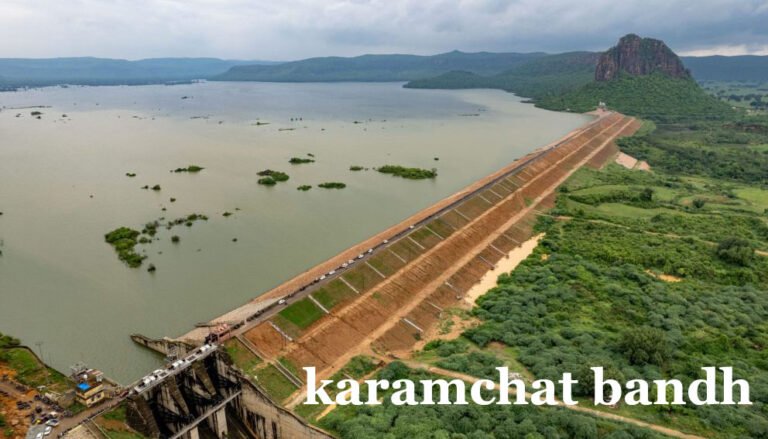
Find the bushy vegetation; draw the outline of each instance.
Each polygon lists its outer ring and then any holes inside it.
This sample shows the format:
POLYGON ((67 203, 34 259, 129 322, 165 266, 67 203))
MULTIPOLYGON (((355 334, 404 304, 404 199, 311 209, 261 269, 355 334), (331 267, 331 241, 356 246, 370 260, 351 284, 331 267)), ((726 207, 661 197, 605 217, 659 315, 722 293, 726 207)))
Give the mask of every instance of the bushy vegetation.
POLYGON ((289 180, 288 174, 278 171, 268 169, 261 171, 256 174, 261 177, 257 182, 261 185, 272 186, 280 182, 284 182, 289 180))
MULTIPOLYGON (((319 421, 322 427, 335 433, 343 439, 377 439, 381 438, 488 439, 515 438, 538 439, 546 438, 619 439, 653 439, 663 437, 646 430, 580 414, 560 408, 538 408, 531 406, 484 406, 474 405, 396 406, 389 403, 388 393, 381 406, 339 406, 319 421)), ((376 374, 377 378, 390 380, 407 379, 415 381, 436 378, 424 371, 411 369, 399 362, 394 362, 376 374)))
POLYGON ((637 136, 620 139, 619 144, 623 151, 635 157, 652 163, 654 168, 678 175, 685 174, 693 174, 739 182, 752 183, 763 185, 768 185, 768 149, 760 149, 761 145, 768 144, 768 118, 750 118, 744 120, 713 122, 685 122, 661 127, 651 135, 637 136))
POLYGON ((313 159, 308 158, 292 157, 289 161, 290 164, 304 164, 313 163, 316 161, 313 159))
POLYGON ((135 250, 140 232, 136 230, 126 227, 120 227, 110 232, 105 235, 105 241, 113 246, 118 255, 119 259, 124 262, 129 266, 133 268, 139 267, 142 263, 146 256, 138 254, 135 250))
POLYGON ((360 171, 364 170, 364 167, 362 166, 357 165, 353 165, 348 169, 351 171, 360 171))
POLYGON ((190 165, 185 168, 177 168, 172 172, 177 173, 185 173, 183 172, 192 173, 197 173, 203 170, 205 168, 195 165, 190 165))
POLYGON ((12 336, 4 334, 0 332, 0 349, 4 349, 8 348, 17 347, 21 344, 20 340, 12 336))
POLYGON ((437 170, 433 168, 429 170, 425 169, 410 167, 405 167, 397 165, 385 165, 377 168, 377 171, 381 173, 388 174, 408 179, 412 179, 416 180, 421 179, 431 179, 437 177, 437 170))
POLYGON ((453 71, 431 78, 411 81, 404 87, 411 88, 444 89, 491 88, 506 90, 521 96, 532 98, 540 98, 551 95, 556 95, 576 89, 593 81, 596 62, 599 54, 587 52, 572 52, 560 54, 542 56, 527 61, 507 71, 491 76, 483 76, 466 71, 453 71))
POLYGON ((693 80, 672 78, 660 73, 644 76, 624 75, 613 81, 593 82, 564 94, 546 96, 536 101, 537 106, 553 110, 581 112, 594 110, 600 102, 604 102, 611 108, 626 114, 634 115, 653 120, 664 121, 690 120, 692 118, 721 118, 734 115, 730 107, 705 93, 693 80))
POLYGON ((319 184, 318 187, 326 189, 342 189, 346 187, 346 184, 341 182, 326 182, 319 184))
MULTIPOLYGON (((763 403, 768 397, 764 328, 768 328, 768 258, 756 255, 754 249, 768 247, 768 226, 760 213, 747 209, 722 209, 723 199, 744 202, 736 194, 738 190, 719 180, 632 171, 613 165, 602 171, 581 170, 562 187, 552 217, 542 217, 537 228, 548 233, 535 253, 510 274, 500 276, 498 286, 479 299, 475 313, 484 323, 464 335, 481 346, 496 340, 512 347, 518 354, 518 360, 537 378, 557 379, 563 372, 572 372, 580 384, 576 390, 583 399, 591 397, 591 366, 605 366, 608 377, 620 380, 675 378, 687 383, 702 376, 701 366, 732 364, 737 375, 750 380, 753 407, 705 406, 618 407, 621 414, 716 437, 758 437, 768 431, 768 420, 763 414, 763 403), (696 208, 691 201, 697 198, 714 200, 696 208), (732 198, 723 197, 723 191, 731 193, 732 198)), ((650 135, 652 141, 665 134, 663 128, 650 135)))
POLYGON ((311 185, 301 185, 297 187, 297 190, 302 191, 307 191, 313 188, 312 187, 311 185))

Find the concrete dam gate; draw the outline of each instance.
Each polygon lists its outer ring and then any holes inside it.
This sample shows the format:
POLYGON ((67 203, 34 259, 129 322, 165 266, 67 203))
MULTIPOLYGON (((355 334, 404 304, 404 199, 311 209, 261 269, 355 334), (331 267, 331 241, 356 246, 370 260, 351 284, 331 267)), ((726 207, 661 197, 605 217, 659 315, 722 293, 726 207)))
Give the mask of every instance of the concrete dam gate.
POLYGON ((309 425, 289 411, 277 406, 263 391, 253 384, 237 369, 232 365, 229 356, 215 349, 211 353, 188 363, 182 370, 166 369, 166 375, 148 384, 140 391, 134 391, 125 399, 127 424, 145 437, 160 439, 199 439, 203 429, 208 437, 212 434, 221 439, 228 437, 243 437, 259 439, 282 439, 295 438, 326 439, 332 437, 309 425), (237 425, 236 431, 230 431, 232 425, 237 425))

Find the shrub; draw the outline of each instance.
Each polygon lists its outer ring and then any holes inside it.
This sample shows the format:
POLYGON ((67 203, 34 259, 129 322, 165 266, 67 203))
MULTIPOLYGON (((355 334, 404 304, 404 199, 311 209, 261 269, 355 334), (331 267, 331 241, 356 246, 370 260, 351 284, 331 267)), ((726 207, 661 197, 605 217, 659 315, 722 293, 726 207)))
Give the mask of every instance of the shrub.
POLYGON ((307 158, 292 157, 289 161, 290 164, 302 164, 313 163, 316 161, 315 160, 307 158))
POLYGON ((184 168, 177 168, 172 172, 177 173, 187 172, 190 173, 195 173, 199 172, 205 168, 195 165, 189 165, 188 167, 184 168))
POLYGON ((723 260, 737 265, 748 266, 754 257, 754 249, 750 243, 744 239, 734 237, 730 237, 723 240, 719 243, 716 251, 718 256, 723 260))
POLYGON ((342 189, 346 187, 346 183, 336 182, 326 182, 318 185, 318 187, 328 189, 342 189))
POLYGON ((381 173, 389 174, 408 179, 429 179, 437 177, 437 170, 434 168, 429 170, 418 168, 410 168, 397 165, 386 165, 376 169, 381 173))

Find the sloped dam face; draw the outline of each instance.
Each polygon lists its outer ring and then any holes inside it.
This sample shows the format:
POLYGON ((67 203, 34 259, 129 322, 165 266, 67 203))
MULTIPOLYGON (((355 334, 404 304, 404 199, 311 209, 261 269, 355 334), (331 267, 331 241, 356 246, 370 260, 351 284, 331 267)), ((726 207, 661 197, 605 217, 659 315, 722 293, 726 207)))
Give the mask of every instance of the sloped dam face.
MULTIPOLYGON (((220 321, 237 321, 236 343, 271 366, 293 384, 294 393, 281 391, 279 399, 289 405, 296 404, 304 378, 297 372, 308 366, 316 367, 320 377, 329 377, 356 355, 365 354, 393 357, 412 348, 439 320, 447 308, 467 305, 464 296, 468 290, 514 248, 531 237, 536 218, 553 205, 556 189, 573 172, 583 165, 599 166, 617 151, 613 142, 618 136, 629 135, 640 126, 636 120, 619 114, 607 113, 561 140, 531 153, 471 186, 285 283, 243 307, 221 317, 220 321), (288 298, 289 305, 278 304, 279 298, 288 298)), ((181 338, 193 341, 207 331, 195 330, 181 338)))

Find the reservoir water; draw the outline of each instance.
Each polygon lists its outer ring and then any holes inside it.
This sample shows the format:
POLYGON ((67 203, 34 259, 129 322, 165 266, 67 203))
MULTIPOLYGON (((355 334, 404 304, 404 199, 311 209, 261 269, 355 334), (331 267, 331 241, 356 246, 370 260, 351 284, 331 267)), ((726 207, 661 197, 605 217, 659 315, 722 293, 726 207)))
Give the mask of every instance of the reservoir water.
POLYGON ((127 384, 163 360, 133 345, 128 336, 135 332, 153 337, 176 336, 251 299, 321 261, 445 197, 536 148, 553 141, 590 120, 588 116, 545 111, 523 103, 514 95, 492 90, 436 91, 402 89, 401 84, 314 84, 202 83, 170 86, 96 87, 57 87, 0 93, 0 328, 42 351, 45 360, 62 372, 80 360, 127 384), (137 247, 149 257, 141 268, 133 269, 120 262, 103 235, 121 225, 141 230, 143 224, 162 218, 173 219, 193 213, 206 214, 210 219, 168 231, 160 227, 157 241, 137 247), (436 180, 409 181, 367 170, 352 173, 351 164, 371 168, 389 164, 438 169, 436 180), (272 187, 258 186, 256 173, 266 168, 288 172, 290 180, 272 187), (316 184, 335 180, 348 184, 344 190, 319 189, 316 184), (206 168, 198 173, 171 173, 174 169, 192 164, 206 168), (289 158, 314 156, 315 163, 290 165, 289 158), (295 188, 306 184, 315 186, 305 193, 295 188), (158 268, 153 274, 146 271, 149 262, 158 268), (169 236, 178 235, 181 242, 173 244, 169 236), (141 189, 159 184, 159 191, 141 189))

